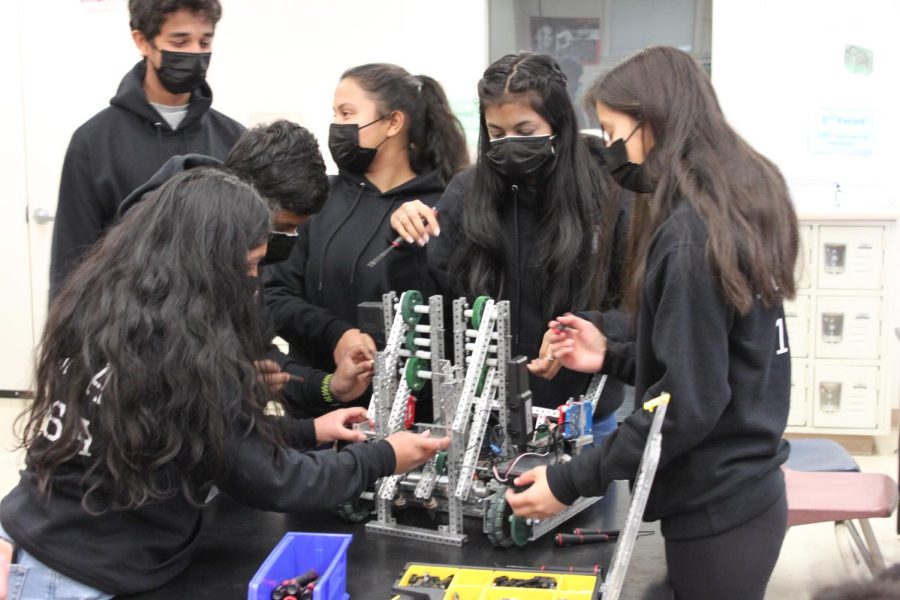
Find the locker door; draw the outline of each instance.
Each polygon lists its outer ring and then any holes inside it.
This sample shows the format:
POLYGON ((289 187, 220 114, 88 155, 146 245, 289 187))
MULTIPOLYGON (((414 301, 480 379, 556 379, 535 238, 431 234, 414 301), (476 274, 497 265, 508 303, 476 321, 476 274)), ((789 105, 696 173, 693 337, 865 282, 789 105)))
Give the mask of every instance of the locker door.
POLYGON ((882 288, 883 243, 884 227, 855 227, 821 226, 819 230, 817 284, 820 289, 870 289, 874 290, 882 288))
POLYGON ((879 372, 878 367, 867 367, 843 366, 836 363, 824 364, 820 361, 815 368, 815 379, 812 390, 813 398, 813 426, 818 427, 857 429, 875 428, 877 424, 877 384, 879 372))
POLYGON ((812 226, 799 226, 799 245, 795 273, 798 290, 812 287, 812 278, 815 272, 814 253, 816 247, 814 235, 814 230, 812 226))
POLYGON ((802 358, 807 356, 809 352, 810 318, 810 296, 798 294, 794 301, 786 302, 784 308, 788 337, 788 345, 792 358, 802 358))
POLYGON ((808 377, 809 369, 807 365, 804 361, 792 361, 791 370, 791 385, 790 408, 787 424, 794 427, 801 427, 809 425, 810 417, 809 413, 808 390, 808 377))
POLYGON ((881 329, 880 316, 881 299, 877 297, 819 297, 814 318, 815 344, 815 357, 820 358, 877 359, 880 355, 880 333, 881 329))

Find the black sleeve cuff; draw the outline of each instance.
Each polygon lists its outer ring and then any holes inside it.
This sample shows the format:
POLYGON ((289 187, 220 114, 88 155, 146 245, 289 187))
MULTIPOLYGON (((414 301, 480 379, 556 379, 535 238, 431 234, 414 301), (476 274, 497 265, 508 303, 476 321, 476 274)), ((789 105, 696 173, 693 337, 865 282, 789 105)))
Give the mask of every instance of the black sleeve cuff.
POLYGON ((372 444, 377 463, 382 474, 381 476, 386 476, 393 475, 396 468, 396 455, 390 443, 385 440, 380 440, 372 444))
POLYGON ((312 448, 316 446, 316 438, 315 425, 313 419, 296 419, 289 417, 282 417, 281 422, 282 430, 285 436, 285 440, 290 447, 298 449, 312 448))
POLYGON ((323 336, 329 353, 333 353, 335 347, 345 333, 351 329, 354 329, 354 326, 342 320, 336 318, 326 326, 323 336))
POLYGON ((568 463, 553 465, 548 467, 546 473, 548 485, 553 495, 561 502, 567 505, 574 503, 580 497, 569 475, 570 467, 568 463))

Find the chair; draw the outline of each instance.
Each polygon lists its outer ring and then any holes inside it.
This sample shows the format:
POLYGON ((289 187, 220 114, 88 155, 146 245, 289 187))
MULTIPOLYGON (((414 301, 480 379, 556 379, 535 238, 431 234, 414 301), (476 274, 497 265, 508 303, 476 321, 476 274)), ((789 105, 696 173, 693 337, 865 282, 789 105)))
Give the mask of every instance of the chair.
POLYGON ((886 569, 884 559, 868 519, 891 516, 898 503, 898 486, 891 477, 883 474, 851 472, 809 472, 797 471, 784 466, 787 493, 788 527, 821 522, 834 522, 836 536, 844 531, 874 576, 886 569), (853 522, 858 520, 859 530, 853 522))
POLYGON ((832 440, 824 438, 808 438, 802 439, 789 440, 790 454, 784 466, 796 471, 815 472, 860 472, 860 467, 846 449, 832 440))

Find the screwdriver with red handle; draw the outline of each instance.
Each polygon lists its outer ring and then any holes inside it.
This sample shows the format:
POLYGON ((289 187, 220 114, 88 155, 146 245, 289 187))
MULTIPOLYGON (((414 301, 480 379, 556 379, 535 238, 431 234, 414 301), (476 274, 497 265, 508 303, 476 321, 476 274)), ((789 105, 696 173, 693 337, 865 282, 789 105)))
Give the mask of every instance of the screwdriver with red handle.
MULTIPOLYGON (((396 248, 398 248, 405 242, 403 236, 398 236, 391 241, 389 246, 367 263, 367 267, 372 268, 376 266, 380 262, 392 251, 396 248)), ((438 214, 438 210, 436 208, 432 208, 432 212, 436 215, 438 214)), ((423 217, 423 223, 427 222, 423 217)))
POLYGON ((576 532, 571 534, 557 533, 554 538, 555 545, 559 547, 596 543, 605 543, 618 540, 619 535, 619 531, 615 531, 584 533, 579 533, 577 529, 576 532))

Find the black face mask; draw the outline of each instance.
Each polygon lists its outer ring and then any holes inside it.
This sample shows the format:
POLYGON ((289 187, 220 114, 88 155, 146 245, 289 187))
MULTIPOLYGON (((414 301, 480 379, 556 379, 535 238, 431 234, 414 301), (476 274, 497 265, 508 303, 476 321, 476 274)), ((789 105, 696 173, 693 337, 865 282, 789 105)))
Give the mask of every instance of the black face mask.
POLYGON ((601 151, 605 168, 621 187, 631 191, 644 194, 654 192, 655 184, 649 180, 642 164, 637 164, 629 161, 625 144, 630 137, 640 128, 640 123, 626 139, 619 138, 601 151))
POLYGON ((328 144, 332 157, 339 168, 358 175, 364 174, 374 160, 378 148, 364 148, 359 145, 359 131, 371 125, 384 119, 390 115, 385 115, 367 124, 360 126, 353 124, 342 124, 332 123, 330 127, 328 144))
POLYGON ((175 52, 161 49, 161 58, 160 67, 156 69, 157 76, 164 89, 173 94, 180 94, 192 92, 204 83, 211 57, 211 53, 175 52))
POLYGON ((486 157, 500 174, 511 180, 517 181, 534 177, 539 178, 544 176, 554 168, 556 161, 556 156, 552 141, 555 136, 551 135, 542 135, 538 136, 508 136, 491 141, 486 157))
POLYGON ((289 257, 295 245, 298 238, 297 234, 290 234, 278 232, 273 232, 269 235, 266 255, 260 262, 261 265, 266 265, 284 261, 289 257))

